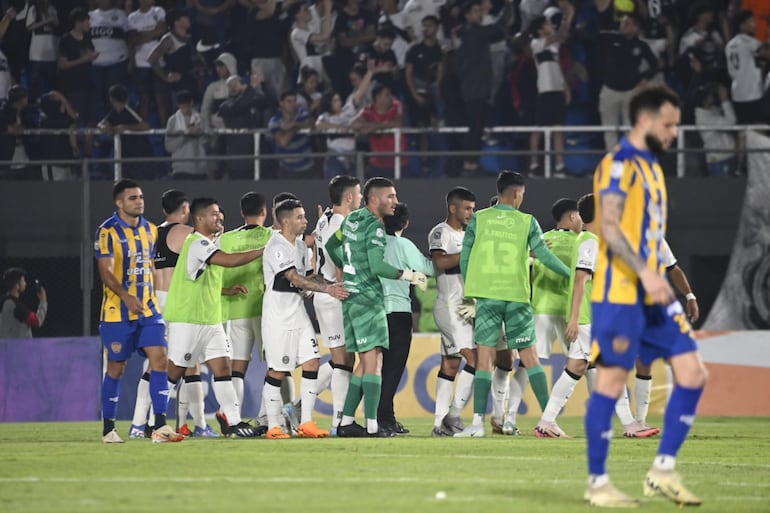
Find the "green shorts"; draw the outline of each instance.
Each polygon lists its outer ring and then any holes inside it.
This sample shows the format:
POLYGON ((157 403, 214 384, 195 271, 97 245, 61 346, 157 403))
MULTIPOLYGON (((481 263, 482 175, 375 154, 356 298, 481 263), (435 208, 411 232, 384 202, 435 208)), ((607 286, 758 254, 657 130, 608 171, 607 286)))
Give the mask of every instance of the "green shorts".
POLYGON ((347 352, 360 353, 368 352, 376 347, 389 349, 389 336, 386 311, 384 305, 373 305, 369 303, 357 303, 350 299, 342 301, 345 342, 347 352))
POLYGON ((501 326, 504 325, 508 349, 523 349, 535 345, 533 309, 529 303, 512 302, 479 298, 476 305, 475 334, 476 343, 483 346, 496 347, 500 340, 501 326))

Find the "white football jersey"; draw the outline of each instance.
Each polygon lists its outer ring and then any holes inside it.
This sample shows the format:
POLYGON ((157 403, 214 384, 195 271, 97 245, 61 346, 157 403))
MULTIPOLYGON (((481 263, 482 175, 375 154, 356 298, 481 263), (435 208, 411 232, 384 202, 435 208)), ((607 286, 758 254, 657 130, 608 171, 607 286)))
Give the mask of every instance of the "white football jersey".
MULTIPOLYGON (((441 222, 430 231, 428 239, 430 252, 438 250, 450 255, 461 253, 463 244, 465 230, 457 231, 445 222, 441 222)), ((437 298, 449 301, 461 301, 464 296, 464 284, 459 265, 454 268, 442 270, 436 275, 437 285, 437 298)))
POLYGON ((126 12, 121 9, 102 10, 97 9, 89 12, 91 28, 90 32, 94 49, 99 55, 93 62, 93 66, 107 66, 128 60, 127 32, 129 27, 126 12))
MULTIPOLYGON (((146 12, 137 9, 128 16, 127 22, 129 31, 142 32, 147 32, 152 31, 156 27, 158 23, 165 20, 165 10, 159 6, 153 6, 146 12)), ((149 55, 158 43, 159 39, 150 41, 137 46, 134 53, 136 68, 149 68, 151 67, 148 61, 149 55)))
POLYGON ((316 272, 321 275, 327 280, 332 282, 336 282, 336 276, 337 268, 324 247, 326 243, 335 233, 341 226, 345 216, 333 212, 331 209, 327 209, 318 221, 314 232, 317 251, 316 268, 316 272))
POLYGON ((304 305, 301 290, 297 288, 286 278, 285 273, 291 269, 295 269, 300 276, 305 276, 308 269, 307 256, 307 247, 302 239, 298 238, 292 243, 281 234, 277 233, 270 239, 265 248, 263 256, 263 271, 266 288, 263 303, 263 317, 269 317, 275 324, 291 328, 296 324, 296 318, 304 313, 304 305))
POLYGON ((733 101, 742 102, 747 102, 760 99, 762 95, 762 81, 761 72, 756 63, 756 53, 761 45, 760 41, 753 37, 743 34, 738 34, 730 40, 725 48, 728 71, 732 79, 731 94, 733 101))
POLYGON ((585 270, 593 274, 595 270, 598 251, 598 240, 593 238, 588 238, 582 241, 578 249, 578 257, 575 265, 577 269, 585 270))

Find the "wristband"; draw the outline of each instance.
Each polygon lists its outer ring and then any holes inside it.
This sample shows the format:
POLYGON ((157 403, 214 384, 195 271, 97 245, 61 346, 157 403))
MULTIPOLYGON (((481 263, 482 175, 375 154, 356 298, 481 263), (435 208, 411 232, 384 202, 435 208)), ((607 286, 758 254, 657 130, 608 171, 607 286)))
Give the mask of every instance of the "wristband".
POLYGON ((685 298, 686 296, 687 301, 695 301, 696 299, 696 295, 695 297, 694 293, 690 292, 691 293, 686 294, 685 298))

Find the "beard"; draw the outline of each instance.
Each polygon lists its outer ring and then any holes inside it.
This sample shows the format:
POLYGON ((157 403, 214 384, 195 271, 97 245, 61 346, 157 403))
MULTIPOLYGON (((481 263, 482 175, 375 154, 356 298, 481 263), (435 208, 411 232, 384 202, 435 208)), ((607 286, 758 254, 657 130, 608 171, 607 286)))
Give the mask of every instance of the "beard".
POLYGON ((657 137, 649 133, 645 135, 645 142, 648 148, 654 155, 658 157, 662 157, 666 153, 666 149, 664 148, 662 142, 657 137))

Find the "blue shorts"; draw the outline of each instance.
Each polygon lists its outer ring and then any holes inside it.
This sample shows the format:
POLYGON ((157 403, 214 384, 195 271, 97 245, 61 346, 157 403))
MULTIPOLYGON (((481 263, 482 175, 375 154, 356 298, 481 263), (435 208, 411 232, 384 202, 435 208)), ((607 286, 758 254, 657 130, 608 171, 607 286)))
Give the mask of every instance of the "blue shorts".
POLYGON ((119 322, 100 322, 99 330, 102 342, 108 353, 108 361, 126 361, 135 350, 145 357, 144 347, 160 346, 169 347, 165 335, 166 326, 161 315, 142 318, 138 320, 119 322))
POLYGON ((592 303, 592 360, 608 366, 617 366, 630 370, 634 367, 637 357, 647 366, 659 358, 666 358, 698 350, 692 334, 692 330, 680 303, 676 301, 667 306, 659 305, 623 305, 604 303, 592 303))

